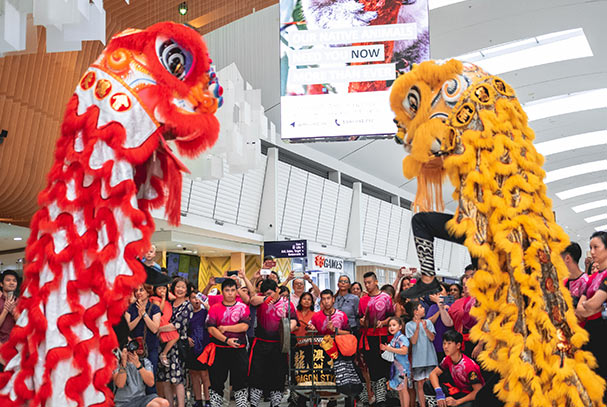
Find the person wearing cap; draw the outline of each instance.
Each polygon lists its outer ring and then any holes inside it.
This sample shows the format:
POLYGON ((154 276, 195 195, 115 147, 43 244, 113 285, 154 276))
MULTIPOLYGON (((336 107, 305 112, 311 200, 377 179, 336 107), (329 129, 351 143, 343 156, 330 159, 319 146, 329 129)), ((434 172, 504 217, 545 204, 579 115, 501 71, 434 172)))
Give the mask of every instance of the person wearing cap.
POLYGON ((0 296, 0 345, 8 341, 10 333, 12 330, 18 317, 17 308, 17 302, 18 302, 16 294, 20 279, 19 276, 15 270, 7 269, 1 274, 1 280, 2 290, 0 296))

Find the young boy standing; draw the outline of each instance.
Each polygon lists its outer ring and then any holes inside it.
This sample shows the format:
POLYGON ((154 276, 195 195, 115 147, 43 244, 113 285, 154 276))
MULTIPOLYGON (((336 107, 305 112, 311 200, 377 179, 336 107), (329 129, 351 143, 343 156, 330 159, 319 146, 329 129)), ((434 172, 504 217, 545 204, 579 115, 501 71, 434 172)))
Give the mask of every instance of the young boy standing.
POLYGON ((463 335, 453 330, 448 330, 443 336, 443 348, 445 356, 440 365, 433 370, 430 375, 430 381, 434 389, 439 407, 454 406, 472 407, 473 403, 479 390, 483 387, 484 381, 478 364, 461 352, 461 348, 463 341, 463 335))

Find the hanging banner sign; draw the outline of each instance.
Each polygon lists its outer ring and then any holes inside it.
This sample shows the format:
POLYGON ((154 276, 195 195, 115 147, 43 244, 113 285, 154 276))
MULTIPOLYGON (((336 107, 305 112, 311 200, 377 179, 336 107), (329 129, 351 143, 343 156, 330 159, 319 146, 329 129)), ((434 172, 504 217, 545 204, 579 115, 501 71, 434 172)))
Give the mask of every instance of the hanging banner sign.
POLYGON ((299 142, 354 140, 360 138, 383 138, 392 136, 397 132, 389 102, 390 87, 398 74, 409 71, 413 65, 429 59, 428 0, 384 0, 380 1, 360 0, 280 0, 281 106, 281 136, 283 141, 299 142))
POLYGON ((272 256, 276 258, 298 258, 307 257, 307 240, 298 240, 296 241, 272 241, 264 242, 264 256, 272 256))

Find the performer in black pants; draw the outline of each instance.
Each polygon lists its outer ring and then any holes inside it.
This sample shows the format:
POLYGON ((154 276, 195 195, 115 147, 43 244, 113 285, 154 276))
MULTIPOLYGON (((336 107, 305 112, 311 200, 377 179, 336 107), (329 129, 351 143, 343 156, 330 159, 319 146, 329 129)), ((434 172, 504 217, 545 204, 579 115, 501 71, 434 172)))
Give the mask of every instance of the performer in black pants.
POLYGON ((208 331, 211 336, 211 341, 198 359, 201 363, 209 365, 210 387, 210 397, 211 407, 222 407, 224 402, 223 396, 224 385, 229 373, 230 380, 236 403, 236 407, 244 407, 248 406, 247 371, 248 363, 246 345, 246 332, 249 326, 250 319, 249 306, 236 301, 237 286, 235 280, 227 279, 222 284, 222 292, 223 298, 222 302, 214 305, 210 308, 207 319, 207 325, 208 331))
POLYGON ((257 325, 250 353, 249 368, 250 402, 252 407, 257 407, 262 399, 264 391, 270 395, 270 407, 278 407, 281 401, 286 379, 288 372, 288 363, 287 354, 281 352, 280 334, 281 322, 282 318, 290 318, 290 331, 297 327, 297 314, 288 296, 280 296, 277 282, 266 278, 261 284, 260 289, 261 293, 251 298, 251 305, 256 306, 257 325))
MULTIPOLYGON (((446 227, 446 223, 454 216, 450 214, 435 212, 421 212, 413 215, 411 223, 417 255, 420 263, 421 276, 413 287, 401 293, 401 296, 405 298, 420 298, 440 291, 441 287, 435 276, 434 255, 434 239, 438 238, 463 245, 466 236, 456 237, 450 234, 446 227)), ((476 270, 477 265, 477 259, 472 258, 472 264, 476 270)))

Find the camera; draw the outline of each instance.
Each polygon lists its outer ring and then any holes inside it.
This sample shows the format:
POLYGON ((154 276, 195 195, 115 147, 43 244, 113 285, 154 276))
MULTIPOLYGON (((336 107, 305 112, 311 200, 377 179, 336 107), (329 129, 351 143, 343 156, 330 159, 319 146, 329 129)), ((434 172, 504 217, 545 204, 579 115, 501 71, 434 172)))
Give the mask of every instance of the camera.
POLYGON ((136 340, 132 340, 128 342, 127 347, 127 351, 130 352, 136 352, 140 347, 139 342, 136 340))

